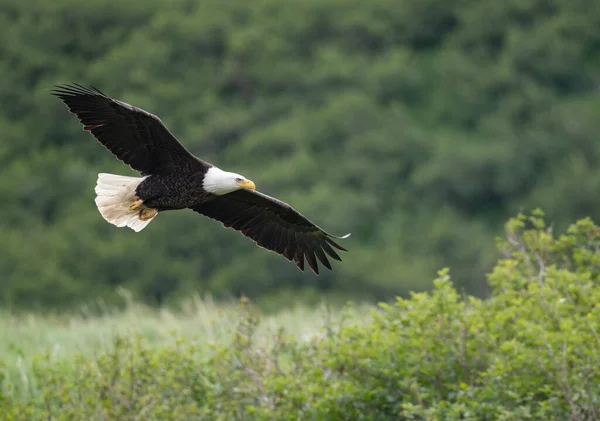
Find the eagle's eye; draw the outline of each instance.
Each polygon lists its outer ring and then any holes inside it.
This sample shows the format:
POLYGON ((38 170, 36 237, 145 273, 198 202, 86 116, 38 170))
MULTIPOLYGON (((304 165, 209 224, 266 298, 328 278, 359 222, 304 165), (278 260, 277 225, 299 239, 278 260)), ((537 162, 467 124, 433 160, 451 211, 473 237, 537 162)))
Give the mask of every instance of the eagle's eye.
POLYGON ((241 178, 236 178, 235 181, 238 182, 238 183, 243 181, 243 179, 241 178))

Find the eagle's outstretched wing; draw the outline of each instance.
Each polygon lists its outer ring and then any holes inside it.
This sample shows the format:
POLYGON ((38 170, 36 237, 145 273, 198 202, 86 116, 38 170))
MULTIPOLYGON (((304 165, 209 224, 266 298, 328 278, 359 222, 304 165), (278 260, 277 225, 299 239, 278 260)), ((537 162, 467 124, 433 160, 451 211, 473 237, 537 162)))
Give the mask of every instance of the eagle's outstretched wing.
POLYGON ((342 260, 333 248, 346 251, 343 247, 336 243, 332 238, 347 238, 350 234, 343 237, 335 237, 324 231, 286 203, 256 191, 241 189, 236 191, 217 197, 191 209, 208 217, 222 222, 225 227, 232 228, 255 241, 259 246, 282 255, 287 259, 295 262, 300 270, 304 270, 304 257, 315 274, 319 272, 317 259, 326 267, 331 270, 327 255, 337 260, 342 260))
POLYGON ((168 173, 175 169, 207 165, 187 150, 166 127, 157 116, 121 101, 110 98, 94 88, 73 84, 56 86, 52 94, 60 98, 67 106, 70 112, 76 115, 83 125, 83 129, 90 132, 96 139, 119 159, 143 175, 168 173))

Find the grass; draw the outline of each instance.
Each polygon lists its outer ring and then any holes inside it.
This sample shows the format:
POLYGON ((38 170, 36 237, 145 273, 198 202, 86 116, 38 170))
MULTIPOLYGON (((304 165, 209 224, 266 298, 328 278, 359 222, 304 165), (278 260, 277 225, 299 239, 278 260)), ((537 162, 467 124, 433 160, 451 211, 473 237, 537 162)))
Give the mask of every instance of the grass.
MULTIPOLYGON (((34 357, 48 351, 53 359, 61 360, 70 358, 77 354, 89 356, 111 348, 115 334, 127 335, 140 334, 153 346, 160 347, 172 342, 174 336, 187 338, 201 345, 206 357, 210 355, 212 344, 229 341, 240 319, 240 304, 218 304, 209 299, 192 298, 183 303, 180 310, 155 309, 130 301, 125 309, 118 311, 106 309, 102 315, 89 316, 84 309, 78 314, 66 316, 31 314, 12 315, 0 313, 0 362, 4 362, 8 383, 14 386, 9 393, 19 395, 24 398, 37 391, 32 381, 31 371, 34 357)), ((341 318, 340 309, 330 309, 326 304, 313 309, 303 305, 290 308, 271 315, 261 316, 256 338, 267 345, 280 328, 300 339, 308 339, 324 333, 329 321, 341 318)), ((353 306, 352 313, 345 312, 344 317, 354 321, 365 320, 370 306, 353 306)))

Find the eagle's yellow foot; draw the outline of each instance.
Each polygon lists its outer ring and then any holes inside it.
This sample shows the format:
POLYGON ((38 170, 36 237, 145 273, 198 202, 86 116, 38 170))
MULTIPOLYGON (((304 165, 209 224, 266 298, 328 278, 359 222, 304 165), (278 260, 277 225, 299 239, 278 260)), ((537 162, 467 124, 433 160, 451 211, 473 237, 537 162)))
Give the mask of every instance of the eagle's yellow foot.
POLYGON ((143 209, 139 211, 139 219, 143 221, 149 220, 153 218, 158 212, 156 209, 146 208, 143 209))
POLYGON ((129 206, 129 210, 131 211, 140 210, 143 205, 143 200, 139 199, 137 199, 129 206))

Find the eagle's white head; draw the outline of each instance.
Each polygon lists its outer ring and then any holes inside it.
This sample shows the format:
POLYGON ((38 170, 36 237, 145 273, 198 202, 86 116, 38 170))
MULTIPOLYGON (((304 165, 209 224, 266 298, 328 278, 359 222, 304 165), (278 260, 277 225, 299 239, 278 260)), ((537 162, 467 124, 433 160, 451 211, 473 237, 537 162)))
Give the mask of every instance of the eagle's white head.
POLYGON ((255 183, 239 174, 224 171, 216 167, 211 167, 204 176, 203 183, 203 187, 207 192, 218 195, 222 195, 243 188, 255 190, 255 183))

